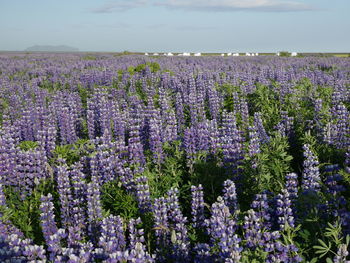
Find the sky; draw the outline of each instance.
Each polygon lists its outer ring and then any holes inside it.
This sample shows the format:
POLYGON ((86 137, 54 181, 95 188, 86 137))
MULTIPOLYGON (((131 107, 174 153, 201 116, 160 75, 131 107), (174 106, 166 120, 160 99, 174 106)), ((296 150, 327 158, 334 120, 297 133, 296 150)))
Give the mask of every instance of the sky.
POLYGON ((108 51, 113 52, 128 51, 151 52, 275 52, 283 50, 299 52, 350 52, 350 0, 109 0, 0 0, 0 50, 11 51, 20 51, 34 45, 66 45, 78 48, 81 51, 108 51))

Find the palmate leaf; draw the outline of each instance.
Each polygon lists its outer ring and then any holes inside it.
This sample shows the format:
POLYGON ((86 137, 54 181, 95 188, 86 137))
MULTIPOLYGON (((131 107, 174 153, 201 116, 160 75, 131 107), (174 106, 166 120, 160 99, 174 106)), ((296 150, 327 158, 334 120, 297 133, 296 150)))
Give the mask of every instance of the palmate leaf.
POLYGON ((322 254, 318 257, 320 258, 324 257, 326 255, 331 251, 331 244, 332 243, 328 242, 328 246, 323 240, 319 239, 318 238, 318 242, 322 245, 320 246, 313 246, 314 249, 316 249, 316 254, 322 254))

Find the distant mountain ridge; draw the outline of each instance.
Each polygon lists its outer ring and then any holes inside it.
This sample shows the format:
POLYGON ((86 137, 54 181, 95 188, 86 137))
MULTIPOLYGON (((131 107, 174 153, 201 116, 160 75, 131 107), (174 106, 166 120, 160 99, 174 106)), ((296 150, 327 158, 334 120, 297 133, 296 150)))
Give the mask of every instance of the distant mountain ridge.
POLYGON ((77 48, 64 45, 53 46, 51 45, 35 45, 25 49, 25 51, 34 52, 76 52, 80 50, 77 48))

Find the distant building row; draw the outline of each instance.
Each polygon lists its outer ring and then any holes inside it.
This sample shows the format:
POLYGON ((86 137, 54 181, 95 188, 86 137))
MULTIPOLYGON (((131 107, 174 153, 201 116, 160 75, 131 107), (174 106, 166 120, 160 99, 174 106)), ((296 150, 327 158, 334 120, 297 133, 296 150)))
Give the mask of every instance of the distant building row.
MULTIPOLYGON (((143 55, 150 56, 148 55, 157 56, 161 56, 159 55, 168 56, 174 56, 174 54, 170 52, 169 53, 165 53, 161 54, 157 53, 146 53, 143 55)), ((192 54, 188 52, 185 52, 177 54, 177 56, 201 56, 202 54, 198 52, 199 53, 194 53, 192 54)), ((222 53, 221 56, 240 56, 240 54, 238 53, 222 53)), ((259 53, 251 53, 247 52, 246 51, 245 56, 259 56, 259 53)), ((290 56, 294 57, 298 55, 298 53, 296 52, 292 52, 291 51, 290 56)), ((279 52, 275 55, 279 56, 282 54, 279 52)))
MULTIPOLYGON (((290 56, 294 57, 298 56, 298 53, 296 52, 290 52, 290 56)), ((276 54, 277 56, 281 56, 281 52, 277 52, 276 54)), ((287 53, 289 53, 288 51, 287 53)))
MULTIPOLYGON (((155 56, 161 56, 159 55, 168 56, 174 56, 174 54, 170 52, 169 53, 165 53, 161 54, 157 53, 146 53, 143 55, 150 56, 148 55, 155 56)), ((180 53, 176 55, 178 56, 192 56, 192 54, 191 53, 183 52, 185 53, 180 53)), ((201 56, 201 53, 193 53, 193 56, 201 56)))

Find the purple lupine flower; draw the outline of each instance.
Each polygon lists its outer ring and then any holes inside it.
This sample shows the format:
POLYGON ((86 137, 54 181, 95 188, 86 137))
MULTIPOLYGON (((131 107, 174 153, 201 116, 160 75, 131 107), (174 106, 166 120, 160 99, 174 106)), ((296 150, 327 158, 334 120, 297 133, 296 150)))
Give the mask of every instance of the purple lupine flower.
POLYGON ((112 109, 111 116, 112 114, 113 127, 113 131, 114 137, 117 141, 120 140, 125 141, 125 134, 126 126, 125 115, 119 108, 118 109, 119 105, 115 105, 112 109))
POLYGON ((236 191, 236 187, 234 182, 230 180, 226 180, 223 184, 224 187, 223 192, 223 197, 225 204, 229 209, 231 214, 233 215, 237 212, 238 208, 237 196, 236 191))
POLYGON ((6 199, 5 195, 3 191, 3 186, 0 182, 0 206, 6 206, 6 199))
POLYGON ((148 178, 145 176, 140 176, 135 179, 135 188, 136 196, 138 203, 139 208, 142 213, 145 213, 150 211, 151 207, 151 199, 149 187, 148 182, 148 178))
POLYGON ((51 156, 51 152, 55 149, 57 136, 57 130, 55 124, 50 120, 51 116, 47 116, 43 126, 42 129, 38 130, 37 140, 38 140, 41 149, 45 152, 47 157, 51 156))
POLYGON ((260 153, 260 144, 259 135, 257 129, 258 128, 254 126, 250 126, 249 128, 248 126, 249 133, 249 137, 250 141, 249 142, 249 148, 248 155, 252 157, 257 154, 260 153))
POLYGON ((26 152, 19 150, 17 152, 17 157, 16 174, 18 178, 15 185, 18 185, 22 191, 22 197, 24 197, 26 193, 30 194, 35 186, 39 184, 41 180, 47 179, 46 164, 47 160, 46 155, 44 152, 36 150, 31 150, 26 152))
POLYGON ((87 121, 88 135, 91 140, 95 139, 96 134, 95 125, 95 118, 94 106, 93 101, 89 100, 87 102, 87 121))
POLYGON ((196 147, 198 151, 203 151, 205 152, 209 150, 210 144, 209 121, 207 120, 199 122, 198 121, 196 128, 196 147))
POLYGON ((349 146, 345 156, 345 171, 348 173, 350 173, 350 148, 349 146))
MULTIPOLYGON (((65 164, 62 164, 57 167, 57 175, 56 179, 57 183, 57 190, 59 194, 60 203, 61 207, 60 212, 61 210, 61 220, 62 224, 66 229, 70 225, 74 223, 72 220, 70 212, 71 206, 72 195, 71 190, 71 184, 70 184, 68 168, 65 164)), ((63 163, 63 160, 59 161, 63 163)))
POLYGON ((242 123, 242 127, 246 128, 248 126, 249 122, 249 113, 248 104, 246 100, 242 95, 239 100, 239 110, 241 118, 242 123))
POLYGON ((74 114, 70 108, 66 106, 60 106, 57 118, 58 116, 59 137, 62 144, 71 144, 75 142, 77 140, 76 127, 75 121, 74 114))
POLYGON ((210 83, 207 89, 208 93, 208 98, 210 114, 212 119, 218 120, 219 116, 220 104, 220 102, 217 90, 216 91, 215 86, 210 83))
POLYGON ((62 248, 60 243, 61 239, 65 237, 64 230, 60 229, 60 231, 57 227, 55 220, 54 210, 54 206, 52 202, 52 195, 48 194, 47 196, 41 196, 41 203, 40 208, 41 212, 40 216, 42 229, 44 238, 48 247, 48 251, 50 252, 50 260, 54 260, 62 251, 62 248))
POLYGON ((130 242, 129 247, 129 254, 131 262, 152 262, 154 261, 153 256, 148 253, 146 249, 144 235, 144 230, 141 228, 137 228, 137 224, 141 224, 141 220, 142 219, 139 218, 135 219, 131 219, 128 226, 129 230, 129 238, 130 242))
POLYGON ((223 113, 221 133, 220 138, 223 156, 223 159, 225 166, 229 167, 233 174, 237 175, 239 170, 238 166, 243 158, 243 148, 242 144, 243 140, 241 133, 237 128, 236 119, 233 113, 227 113, 225 110, 223 113))
POLYGON ((241 240, 235 233, 236 223, 232 217, 228 207, 226 206, 222 197, 218 197, 217 201, 212 206, 212 213, 210 219, 206 220, 206 224, 208 225, 208 232, 211 238, 211 241, 214 245, 216 242, 220 249, 219 254, 218 254, 222 261, 229 262, 239 262, 241 256, 240 253, 242 249, 239 245, 241 240))
POLYGON ((197 263, 210 263, 214 262, 213 256, 211 255, 210 250, 211 249, 209 245, 210 244, 201 243, 197 243, 193 249, 194 254, 195 254, 194 258, 194 262, 197 263))
POLYGON ((318 166, 319 164, 318 159, 310 149, 310 145, 306 144, 303 146, 304 154, 304 158, 303 166, 304 168, 303 173, 302 188, 306 191, 318 191, 320 187, 320 174, 318 166))
POLYGON ((209 121, 209 149, 211 154, 215 156, 219 151, 220 147, 220 136, 218 128, 216 119, 209 121))
POLYGON ((184 124, 185 124, 184 110, 182 96, 181 98, 181 93, 178 92, 176 95, 176 99, 175 104, 176 114, 178 126, 178 133, 180 134, 182 132, 184 124))
POLYGON ((0 234, 0 260, 3 262, 12 262, 9 260, 11 260, 15 261, 16 259, 19 263, 21 260, 25 260, 21 256, 22 253, 21 248, 21 240, 18 236, 14 234, 10 235, 6 235, 3 233, 0 234), (10 239, 12 239, 12 241, 10 244, 10 239))
POLYGON ((101 185, 114 179, 114 166, 113 166, 115 162, 113 154, 110 150, 104 150, 104 145, 100 145, 102 146, 99 146, 95 153, 89 158, 91 174, 93 176, 98 180, 99 185, 101 185))
POLYGON ((141 142, 140 135, 140 120, 131 117, 130 122, 130 129, 128 143, 129 160, 131 165, 137 165, 140 170, 137 171, 142 171, 141 165, 142 167, 145 163, 145 157, 143 151, 143 146, 141 142))
POLYGON ((152 151, 153 155, 153 159, 156 164, 160 165, 163 161, 164 156, 162 146, 162 138, 161 123, 159 119, 158 118, 154 118, 150 120, 149 121, 149 142, 150 150, 152 151))
POLYGON ((266 228, 269 229, 271 228, 271 224, 270 207, 268 202, 268 198, 266 193, 261 193, 263 194, 258 194, 256 195, 254 200, 251 205, 251 209, 252 207, 256 213, 256 216, 261 219, 260 220, 261 224, 266 228))
POLYGON ((172 247, 171 251, 172 255, 171 256, 177 261, 183 261, 187 262, 189 253, 189 240, 186 226, 187 218, 183 216, 182 211, 181 213, 178 197, 179 192, 177 188, 173 188, 168 191, 166 200, 168 213, 168 217, 170 228, 172 229, 171 236, 172 247))
POLYGON ((260 153, 261 152, 260 147, 260 142, 259 135, 255 126, 250 126, 248 127, 249 133, 249 140, 248 153, 250 157, 251 159, 252 157, 252 166, 255 170, 258 166, 258 161, 256 157, 256 155, 260 153))
POLYGON ((199 186, 191 186, 192 199, 191 206, 191 210, 193 226, 196 227, 200 227, 204 226, 204 222, 205 218, 204 213, 204 199, 203 188, 201 184, 197 185, 199 186))
POLYGON ((292 203, 297 199, 298 195, 298 175, 295 173, 288 173, 286 176, 286 182, 285 187, 289 194, 290 200, 291 198, 292 203))
POLYGON ((103 254, 104 252, 105 256, 110 258, 109 255, 115 252, 120 251, 124 251, 126 247, 126 243, 124 234, 123 223, 123 219, 119 216, 114 216, 110 215, 102 220, 101 225, 101 234, 98 242, 99 246, 103 249, 103 254))
POLYGON ((161 262, 165 261, 165 252, 168 248, 168 246, 170 242, 170 232, 168 223, 167 206, 166 200, 164 197, 156 198, 153 205, 154 223, 154 228, 157 248, 156 249, 157 259, 161 262))
POLYGON ((48 242, 53 234, 57 233, 58 229, 56 224, 55 222, 54 207, 52 201, 52 196, 53 195, 49 194, 46 196, 42 196, 41 199, 41 203, 40 207, 41 213, 40 220, 41 218, 41 225, 43 230, 43 234, 46 241, 48 244, 48 242))
POLYGON ((348 248, 346 244, 341 244, 338 248, 338 250, 333 262, 336 263, 346 263, 350 261, 347 261, 347 258, 349 254, 349 252, 348 248))
POLYGON ((338 103, 340 104, 334 105, 335 109, 333 114, 332 115, 332 119, 335 119, 336 121, 332 127, 332 142, 336 147, 341 148, 345 148, 349 147, 350 143, 350 139, 347 134, 350 134, 350 114, 346 107, 342 102, 338 103))
POLYGON ((244 235, 246 241, 249 248, 255 248, 263 245, 262 231, 261 218, 257 216, 255 211, 251 209, 247 211, 247 215, 244 218, 244 222, 243 229, 245 230, 244 235))
POLYGON ((15 168, 17 160, 16 161, 17 155, 17 151, 15 147, 15 141, 12 137, 10 133, 8 133, 5 129, 1 130, 0 131, 0 182, 4 185, 15 185, 18 183, 18 179, 16 175, 17 174, 12 173, 12 172, 15 168))
POLYGON ((290 117, 288 116, 288 112, 284 111, 281 111, 281 118, 282 120, 278 123, 276 127, 275 127, 277 130, 281 135, 281 136, 285 136, 289 137, 292 135, 293 131, 293 125, 294 117, 290 117))
POLYGON ((184 139, 183 141, 187 159, 187 165, 189 168, 191 173, 192 171, 193 173, 195 159, 197 151, 196 138, 197 136, 196 129, 193 127, 189 128, 186 128, 184 132, 184 139))
POLYGON ((326 117, 322 110, 323 108, 323 100, 320 98, 319 98, 314 101, 314 105, 315 117, 314 115, 315 128, 317 135, 318 138, 323 140, 324 136, 323 132, 325 127, 324 126, 325 119, 326 117))
POLYGON ((188 80, 188 102, 185 103, 188 103, 190 111, 191 125, 194 127, 198 120, 198 114, 197 95, 196 86, 193 77, 190 77, 188 80))
POLYGON ((176 140, 178 136, 178 134, 177 130, 178 130, 177 126, 177 122, 175 112, 173 109, 169 109, 165 114, 165 116, 163 122, 163 131, 162 136, 163 141, 166 141, 171 142, 176 140))
POLYGON ((69 226, 68 229, 67 244, 69 249, 73 249, 75 251, 79 249, 85 238, 85 233, 83 233, 82 229, 84 228, 80 225, 76 225, 72 226, 69 226))
POLYGON ((289 193, 286 189, 282 189, 282 193, 277 195, 277 209, 276 213, 278 217, 278 223, 281 231, 285 229, 287 225, 293 228, 294 228, 294 218, 291 206, 291 202, 290 198, 289 193))
MULTIPOLYGON (((43 246, 34 245, 28 244, 29 245, 24 245, 23 252, 23 254, 29 262, 44 263, 46 262, 46 259, 45 250, 43 246)), ((0 258, 1 260, 1 256, 0 254, 0 258)))
POLYGON ((102 208, 100 198, 100 187, 97 181, 97 177, 92 177, 90 182, 87 186, 87 212, 89 225, 88 226, 88 230, 89 234, 93 240, 95 243, 96 241, 96 236, 99 231, 101 221, 102 217, 102 208))
POLYGON ((71 212, 72 216, 72 220, 75 224, 75 226, 79 227, 81 230, 77 232, 79 232, 83 230, 85 230, 86 214, 86 196, 87 198, 86 192, 87 192, 85 180, 85 175, 81 170, 82 168, 80 164, 76 164, 72 169, 70 173, 73 190, 73 197, 71 203, 72 208, 71 212))

